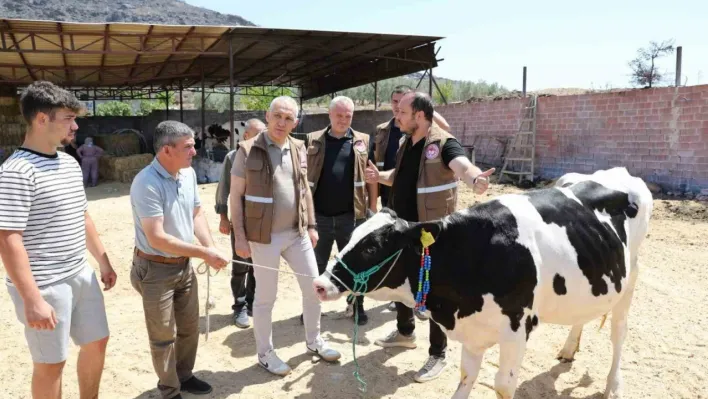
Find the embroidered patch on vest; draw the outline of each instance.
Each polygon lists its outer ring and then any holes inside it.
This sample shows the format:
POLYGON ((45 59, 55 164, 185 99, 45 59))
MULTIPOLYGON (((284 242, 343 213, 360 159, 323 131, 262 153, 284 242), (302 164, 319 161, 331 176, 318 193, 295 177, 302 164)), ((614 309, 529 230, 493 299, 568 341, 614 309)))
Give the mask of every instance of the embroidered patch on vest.
POLYGON ((430 144, 426 147, 425 151, 425 155, 428 160, 431 160, 438 157, 440 153, 440 150, 437 144, 430 144))
POLYGON ((366 151, 366 147, 365 143, 361 140, 359 140, 354 143, 354 148, 358 151, 362 153, 365 153, 366 151))

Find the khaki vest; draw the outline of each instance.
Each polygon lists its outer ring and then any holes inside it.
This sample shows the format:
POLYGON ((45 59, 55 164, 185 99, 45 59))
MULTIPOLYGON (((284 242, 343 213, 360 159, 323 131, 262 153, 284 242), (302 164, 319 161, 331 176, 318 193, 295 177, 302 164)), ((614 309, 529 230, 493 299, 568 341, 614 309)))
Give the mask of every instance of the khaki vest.
MULTIPOLYGON (((268 144, 265 137, 265 131, 252 139, 240 142, 240 146, 245 151, 246 161, 245 177, 246 181, 245 198, 244 225, 247 241, 265 244, 271 243, 271 231, 274 211, 273 206, 273 181, 274 169, 267 151, 268 144)), ((288 137, 294 172, 293 178, 301 190, 295 204, 298 210, 298 230, 302 236, 307 232, 307 203, 305 199, 307 191, 307 167, 305 155, 305 147, 303 141, 288 137)))
MULTIPOLYGON (((454 212, 456 208, 458 180, 453 171, 444 165, 442 158, 442 149, 447 140, 454 137, 433 123, 430 133, 426 138, 420 163, 417 184, 417 205, 419 222, 429 221, 439 219, 454 212)), ((404 135, 397 155, 396 166, 393 176, 394 182, 403 158, 404 149, 406 145, 406 141, 410 140, 410 136, 404 135)), ((405 198, 395 198, 393 189, 390 200, 390 207, 393 209, 395 201, 405 201, 405 198)))
POLYGON ((387 149, 389 139, 390 129, 394 122, 393 118, 389 121, 381 124, 376 127, 374 156, 377 168, 381 171, 384 166, 385 156, 387 149))
MULTIPOLYGON (((354 155, 354 180, 352 183, 354 186, 354 209, 355 219, 365 219, 367 207, 367 192, 365 182, 365 170, 367 166, 369 149, 369 135, 352 130, 353 134, 352 144, 354 155)), ((320 178, 325 158, 326 129, 308 133, 307 163, 308 167, 307 173, 307 177, 313 196, 317 189, 318 182, 320 178)))

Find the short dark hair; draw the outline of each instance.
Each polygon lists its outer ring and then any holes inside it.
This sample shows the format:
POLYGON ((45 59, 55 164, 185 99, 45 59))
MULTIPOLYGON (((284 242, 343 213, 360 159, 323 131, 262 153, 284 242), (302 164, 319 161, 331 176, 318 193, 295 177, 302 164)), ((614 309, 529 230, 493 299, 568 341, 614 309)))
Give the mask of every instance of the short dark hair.
POLYGON ((168 145, 173 146, 176 144, 177 140, 183 137, 188 137, 193 138, 195 135, 193 130, 187 125, 178 121, 166 120, 167 121, 160 122, 155 129, 154 138, 154 147, 155 153, 158 153, 163 146, 168 145))
POLYGON ((28 124, 30 125, 39 112, 47 114, 53 119, 56 111, 60 109, 68 109, 76 113, 81 113, 84 108, 81 102, 70 92, 57 86, 49 81, 36 81, 24 89, 20 97, 20 103, 22 115, 28 124))
POLYGON ((430 122, 433 122, 434 106, 432 100, 428 94, 419 92, 415 92, 414 97, 411 104, 413 114, 420 111, 424 112, 425 119, 430 122))
POLYGON ((390 97, 393 97, 394 94, 405 94, 411 92, 413 92, 413 90, 410 86, 406 85, 397 85, 399 86, 395 86, 392 92, 390 97))

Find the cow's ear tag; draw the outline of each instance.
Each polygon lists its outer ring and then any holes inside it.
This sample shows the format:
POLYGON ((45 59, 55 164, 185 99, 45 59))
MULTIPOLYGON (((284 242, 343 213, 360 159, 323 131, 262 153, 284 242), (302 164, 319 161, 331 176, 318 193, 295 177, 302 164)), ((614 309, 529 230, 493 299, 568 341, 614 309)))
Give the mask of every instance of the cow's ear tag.
POLYGON ((435 241, 435 240, 430 232, 426 231, 425 229, 421 229, 421 242, 423 246, 423 248, 426 248, 432 245, 435 241))

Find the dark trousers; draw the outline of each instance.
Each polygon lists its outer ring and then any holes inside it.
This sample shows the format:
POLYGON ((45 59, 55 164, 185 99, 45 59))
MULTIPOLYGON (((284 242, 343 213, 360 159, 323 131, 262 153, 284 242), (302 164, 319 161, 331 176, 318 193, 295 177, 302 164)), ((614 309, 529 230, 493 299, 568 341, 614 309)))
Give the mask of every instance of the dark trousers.
MULTIPOLYGON (((341 251, 348 243, 352 233, 355 228, 365 222, 366 219, 355 220, 354 213, 348 213, 336 216, 326 216, 315 213, 319 240, 314 250, 319 273, 322 274, 326 269, 332 249, 334 243, 336 242, 338 250, 341 251)), ((363 295, 358 298, 358 306, 363 306, 363 295)))
MULTIPOLYGON (((255 279, 253 269, 251 266, 233 262, 232 265, 232 274, 230 283, 234 301, 232 308, 235 312, 240 312, 244 306, 251 312, 255 294, 255 279)), ((231 236, 232 259, 245 262, 252 263, 252 258, 243 259, 235 254, 234 247, 235 238, 232 229, 231 236)))
MULTIPOLYGON (((430 330, 430 342, 429 355, 432 356, 444 358, 447 346, 447 339, 446 335, 442 330, 440 326, 432 320, 429 320, 430 330)), ((397 317, 397 326, 399 333, 409 337, 415 330, 415 323, 414 310, 396 301, 397 317)))

